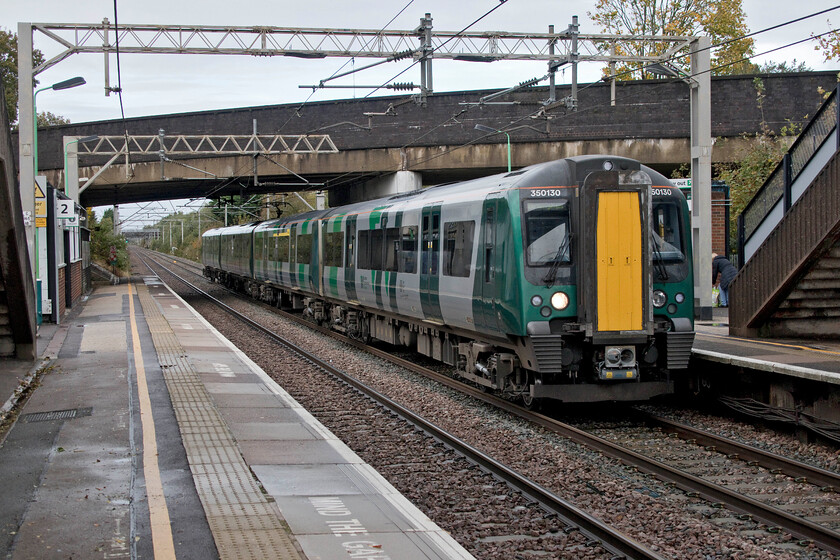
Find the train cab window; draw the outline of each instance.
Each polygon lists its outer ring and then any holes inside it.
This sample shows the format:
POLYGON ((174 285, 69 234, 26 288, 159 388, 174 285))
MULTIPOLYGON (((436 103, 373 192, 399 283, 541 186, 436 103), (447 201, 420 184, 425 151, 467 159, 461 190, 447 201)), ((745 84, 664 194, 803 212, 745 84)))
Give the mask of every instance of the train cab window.
POLYGON ((658 200, 654 199, 651 220, 651 249, 654 268, 653 282, 679 282, 686 278, 689 272, 689 262, 684 252, 685 244, 681 219, 681 206, 677 200, 658 200))
POLYGON ((563 264, 571 262, 569 218, 568 200, 539 200, 529 199, 524 201, 523 208, 523 220, 525 225, 526 241, 526 258, 528 266, 546 266, 558 263, 563 264))
POLYGON ((654 244, 654 258, 664 261, 680 261, 685 259, 682 249, 682 242, 680 235, 679 206, 669 202, 662 202, 653 204, 652 229, 654 244))
POLYGON ((324 266, 339 267, 342 265, 342 255, 344 243, 344 232, 327 232, 324 237, 324 254, 323 256, 324 266))
POLYGON ((475 222, 470 221, 444 223, 443 268, 443 276, 467 277, 470 275, 475 222))
POLYGON ((298 234, 296 244, 296 262, 300 264, 308 264, 311 262, 313 235, 311 234, 298 234))
POLYGON ((408 273, 412 274, 416 273, 417 251, 417 226, 402 226, 400 234, 400 249, 398 267, 398 272, 408 273))

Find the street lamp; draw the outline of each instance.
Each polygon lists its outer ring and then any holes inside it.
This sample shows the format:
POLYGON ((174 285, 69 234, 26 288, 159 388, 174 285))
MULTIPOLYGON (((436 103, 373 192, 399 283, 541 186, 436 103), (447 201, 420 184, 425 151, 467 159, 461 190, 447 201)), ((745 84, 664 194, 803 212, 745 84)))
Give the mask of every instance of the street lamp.
POLYGON ((476 124, 474 129, 478 130, 491 133, 501 133, 506 135, 507 139, 508 170, 508 172, 511 172, 511 152, 510 137, 508 133, 501 130, 496 129, 480 124, 476 124))
MULTIPOLYGON (((36 90, 33 95, 33 159, 34 175, 37 177, 39 169, 38 165, 37 124, 37 111, 36 104, 37 94, 42 91, 50 89, 55 90, 62 90, 76 87, 86 84, 84 77, 75 77, 36 90)), ((34 276, 36 291, 36 302, 40 302, 43 298, 39 284, 40 278, 39 243, 39 237, 37 221, 37 210, 35 211, 36 218, 34 238, 34 266, 35 264, 34 276)), ((42 321, 42 317, 40 312, 36 311, 36 324, 40 325, 42 321)))
POLYGON ((56 83, 39 89, 34 92, 33 99, 33 126, 34 168, 35 174, 38 175, 38 159, 37 136, 37 113, 36 104, 37 94, 42 91, 50 89, 55 90, 62 90, 77 87, 86 84, 86 80, 82 77, 77 76, 73 78, 56 83))

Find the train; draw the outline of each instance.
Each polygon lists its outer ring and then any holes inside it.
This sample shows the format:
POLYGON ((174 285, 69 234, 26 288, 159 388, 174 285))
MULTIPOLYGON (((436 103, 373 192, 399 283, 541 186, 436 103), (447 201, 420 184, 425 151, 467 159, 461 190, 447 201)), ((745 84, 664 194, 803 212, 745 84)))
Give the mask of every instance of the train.
POLYGON ((319 324, 364 342, 379 341, 443 362, 459 378, 533 408, 549 400, 570 403, 614 401, 642 401, 674 392, 676 378, 687 369, 695 332, 692 253, 688 206, 685 197, 666 177, 635 160, 611 155, 588 155, 545 162, 498 175, 436 186, 368 201, 259 222, 213 229, 203 233, 201 256, 205 277, 282 309, 297 312, 319 324))

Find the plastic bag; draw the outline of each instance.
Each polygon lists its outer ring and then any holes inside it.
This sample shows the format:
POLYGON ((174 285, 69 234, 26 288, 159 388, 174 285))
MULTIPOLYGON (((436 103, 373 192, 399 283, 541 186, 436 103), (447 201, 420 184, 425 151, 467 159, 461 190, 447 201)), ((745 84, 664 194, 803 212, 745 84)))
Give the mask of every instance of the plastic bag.
POLYGON ((720 305, 720 292, 718 287, 714 286, 712 289, 712 295, 713 307, 719 307, 720 305))

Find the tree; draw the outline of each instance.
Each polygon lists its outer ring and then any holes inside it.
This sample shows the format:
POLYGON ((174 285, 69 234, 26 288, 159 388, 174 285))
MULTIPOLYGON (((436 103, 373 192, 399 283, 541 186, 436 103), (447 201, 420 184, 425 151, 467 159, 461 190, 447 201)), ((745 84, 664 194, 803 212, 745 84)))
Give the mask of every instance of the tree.
MULTIPOLYGON (((754 53, 754 44, 752 38, 742 38, 748 32, 741 0, 597 0, 594 12, 587 13, 594 22, 601 25, 603 32, 612 34, 691 36, 703 34, 709 36, 712 45, 720 45, 713 49, 712 66, 714 75, 750 73, 753 65, 746 59, 754 53)), ((664 54, 667 48, 665 43, 641 40, 616 44, 616 54, 627 56, 654 56, 664 54)), ((623 79, 644 78, 651 77, 643 68, 645 63, 627 63, 616 69, 623 79)), ((671 63, 687 67, 688 61, 685 57, 671 63)))
MULTIPOLYGON (((0 28, 0 74, 2 74, 2 84, 6 102, 10 125, 16 124, 18 116, 18 46, 17 35, 0 28)), ((39 49, 33 49, 33 65, 36 66, 44 62, 44 55, 39 49)))
POLYGON ((48 111, 40 112, 37 117, 37 123, 39 127, 53 126, 54 125, 69 124, 70 120, 66 118, 52 113, 48 111))
POLYGON ((756 92, 756 103, 762 113, 761 131, 748 137, 750 147, 737 162, 719 168, 716 179, 723 181, 730 187, 731 205, 730 219, 734 225, 738 217, 756 193, 762 186, 781 160, 795 137, 801 131, 797 125, 784 126, 778 135, 771 130, 763 118, 763 105, 765 97, 764 84, 758 76, 753 81, 756 92))

